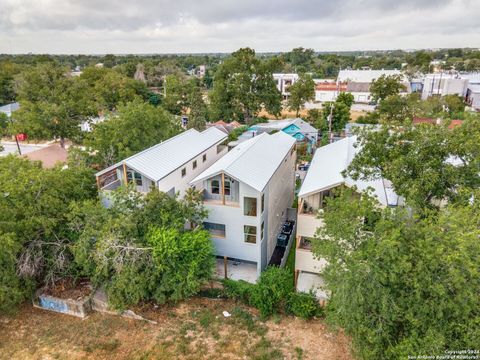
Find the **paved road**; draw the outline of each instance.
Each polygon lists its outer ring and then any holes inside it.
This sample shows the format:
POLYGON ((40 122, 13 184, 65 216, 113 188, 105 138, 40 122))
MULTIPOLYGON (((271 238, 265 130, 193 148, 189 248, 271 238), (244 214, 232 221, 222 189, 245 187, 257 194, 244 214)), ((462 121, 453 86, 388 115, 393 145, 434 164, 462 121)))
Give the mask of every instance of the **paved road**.
MULTIPOLYGON (((0 142, 0 146, 1 144, 4 148, 4 151, 0 151, 0 156, 5 156, 9 154, 18 154, 18 152, 16 144, 8 142, 9 143, 4 143, 0 142)), ((23 155, 24 154, 43 148, 45 145, 23 144, 20 145, 20 146, 23 155)))

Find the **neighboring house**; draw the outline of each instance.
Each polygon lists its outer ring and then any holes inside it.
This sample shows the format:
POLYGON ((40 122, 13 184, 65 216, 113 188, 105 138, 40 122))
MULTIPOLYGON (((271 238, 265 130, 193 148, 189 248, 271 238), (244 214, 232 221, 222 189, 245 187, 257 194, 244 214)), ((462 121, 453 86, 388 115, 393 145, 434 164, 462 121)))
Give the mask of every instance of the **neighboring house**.
POLYGON ((314 237, 317 229, 323 226, 323 220, 318 217, 319 212, 323 210, 325 199, 332 195, 332 190, 343 186, 350 187, 355 186, 359 192, 372 188, 373 194, 382 206, 399 206, 399 198, 394 192, 389 181, 382 179, 369 181, 355 180, 343 177, 342 173, 349 165, 359 149, 354 146, 357 141, 357 136, 351 136, 319 148, 316 151, 304 181, 300 189, 298 196, 299 201, 297 223, 297 242, 295 264, 296 271, 295 276, 297 290, 307 292, 312 288, 320 300, 327 300, 328 294, 322 289, 323 280, 320 274, 327 262, 323 259, 315 258, 312 252, 311 241, 314 237))
POLYGON ((421 97, 423 101, 432 96, 458 95, 464 98, 467 94, 467 90, 469 82, 469 79, 463 78, 457 73, 436 73, 434 74, 427 74, 424 79, 424 83, 421 97))
POLYGON ((338 83, 333 80, 315 80, 316 83, 315 88, 315 101, 322 102, 332 102, 336 100, 339 93, 347 91, 347 83, 341 83, 343 82, 338 83))
POLYGON ((468 79, 469 83, 468 83, 466 99, 470 107, 477 111, 480 111, 480 72, 475 72, 471 73, 467 73, 461 74, 462 79, 468 79))
POLYGON ((136 184, 136 189, 141 192, 146 193, 153 187, 172 195, 178 192, 181 198, 190 186, 189 182, 226 153, 227 149, 222 143, 227 139, 227 135, 215 128, 211 128, 202 132, 192 129, 186 131, 115 164, 101 171, 96 174, 98 188, 102 193, 103 201, 106 206, 110 204, 108 192, 117 188, 128 181, 136 184))
POLYGON ((80 124, 80 128, 82 132, 90 132, 93 130, 91 126, 102 122, 106 120, 105 116, 101 115, 100 116, 93 118, 92 117, 89 121, 85 121, 80 124))
POLYGON ((383 75, 388 76, 392 76, 397 75, 401 76, 402 82, 404 86, 404 90, 402 94, 410 93, 411 91, 410 83, 404 74, 399 70, 368 70, 340 70, 337 79, 337 83, 346 83, 347 85, 346 92, 350 92, 354 97, 354 102, 359 103, 368 103, 372 101, 372 95, 371 97, 370 87, 373 82, 383 75))
POLYGON ((318 139, 318 130, 305 121, 300 118, 295 118, 293 119, 271 120, 267 123, 262 123, 251 126, 250 129, 259 133, 267 132, 271 132, 275 130, 284 132, 289 135, 293 137, 299 142, 307 142, 312 144, 316 144, 318 139))
POLYGON ((212 123, 208 123, 206 128, 215 127, 226 134, 228 134, 234 130, 235 129, 242 126, 239 122, 235 121, 228 123, 222 120, 212 123))
POLYGON ((296 153, 295 148, 295 139, 280 131, 271 135, 266 133, 256 136, 238 145, 190 182, 204 193, 204 204, 209 214, 203 226, 210 231, 216 250, 216 255, 223 258, 226 266, 228 259, 235 260, 238 269, 244 266, 254 269, 253 278, 242 278, 254 282, 268 263, 276 246, 276 237, 283 222, 287 215, 287 208, 291 207, 294 198, 296 153))
POLYGON ((480 85, 469 85, 467 91, 467 102, 471 108, 472 107, 475 111, 480 111, 480 85))
POLYGON ((20 108, 20 104, 17 102, 9 104, 1 106, 0 107, 0 113, 4 113, 9 117, 11 117, 12 113, 20 108))
POLYGON ((292 85, 298 80, 299 76, 298 74, 290 73, 291 74, 280 73, 276 73, 272 75, 274 79, 277 84, 277 88, 280 92, 282 95, 283 100, 287 100, 290 94, 288 90, 288 88, 292 85))

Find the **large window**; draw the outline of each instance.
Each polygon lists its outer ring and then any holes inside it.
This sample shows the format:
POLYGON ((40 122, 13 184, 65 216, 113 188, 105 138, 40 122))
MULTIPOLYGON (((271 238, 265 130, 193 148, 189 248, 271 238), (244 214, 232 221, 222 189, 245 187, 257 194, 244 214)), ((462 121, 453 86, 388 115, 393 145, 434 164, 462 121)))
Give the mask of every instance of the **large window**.
POLYGON ((232 195, 231 194, 231 182, 227 180, 225 180, 224 185, 225 183, 225 187, 224 192, 226 196, 232 195))
POLYGON ((244 198, 244 215, 249 216, 257 216, 257 198, 245 197, 244 198))
POLYGON ((134 181, 137 186, 142 186, 143 184, 142 178, 141 174, 138 173, 133 171, 127 171, 127 179, 128 183, 130 183, 134 181))
POLYGON ((244 228, 244 240, 245 242, 255 244, 257 235, 256 234, 256 226, 245 225, 244 228))
POLYGON ((204 222, 203 225, 205 229, 209 231, 212 236, 216 237, 220 237, 225 238, 226 234, 226 229, 224 224, 220 224, 207 222, 204 222))
POLYGON ((211 193, 214 194, 219 194, 220 192, 220 184, 219 180, 212 180, 211 183, 211 193))

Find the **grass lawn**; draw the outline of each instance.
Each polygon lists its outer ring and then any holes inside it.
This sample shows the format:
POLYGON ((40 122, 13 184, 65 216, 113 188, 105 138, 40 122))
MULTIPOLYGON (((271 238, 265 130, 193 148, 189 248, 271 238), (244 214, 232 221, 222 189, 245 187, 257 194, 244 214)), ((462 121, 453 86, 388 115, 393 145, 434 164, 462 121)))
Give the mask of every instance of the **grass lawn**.
POLYGON ((158 306, 147 305, 133 310, 156 323, 152 323, 93 312, 86 320, 34 308, 29 304, 24 304, 14 316, 0 317, 0 359, 138 359, 189 359, 193 360, 212 359, 255 359, 259 360, 300 359, 351 360, 348 340, 344 335, 329 332, 322 320, 305 321, 291 317, 277 316, 266 322, 259 320, 257 311, 229 300, 197 297, 176 305, 158 306), (224 317, 222 311, 228 311, 232 316, 224 317))

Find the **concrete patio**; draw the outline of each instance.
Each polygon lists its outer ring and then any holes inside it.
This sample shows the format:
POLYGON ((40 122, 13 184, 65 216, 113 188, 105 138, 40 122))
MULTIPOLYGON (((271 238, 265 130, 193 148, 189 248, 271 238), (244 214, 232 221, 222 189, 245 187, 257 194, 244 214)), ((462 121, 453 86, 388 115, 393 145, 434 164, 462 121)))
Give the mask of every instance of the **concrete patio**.
MULTIPOLYGON (((227 278, 234 280, 242 280, 246 281, 250 283, 256 283, 257 279, 257 265, 252 263, 241 262, 236 260, 227 260, 227 278)), ((222 279, 225 277, 224 264, 224 258, 217 258, 216 263, 215 276, 222 279)))

